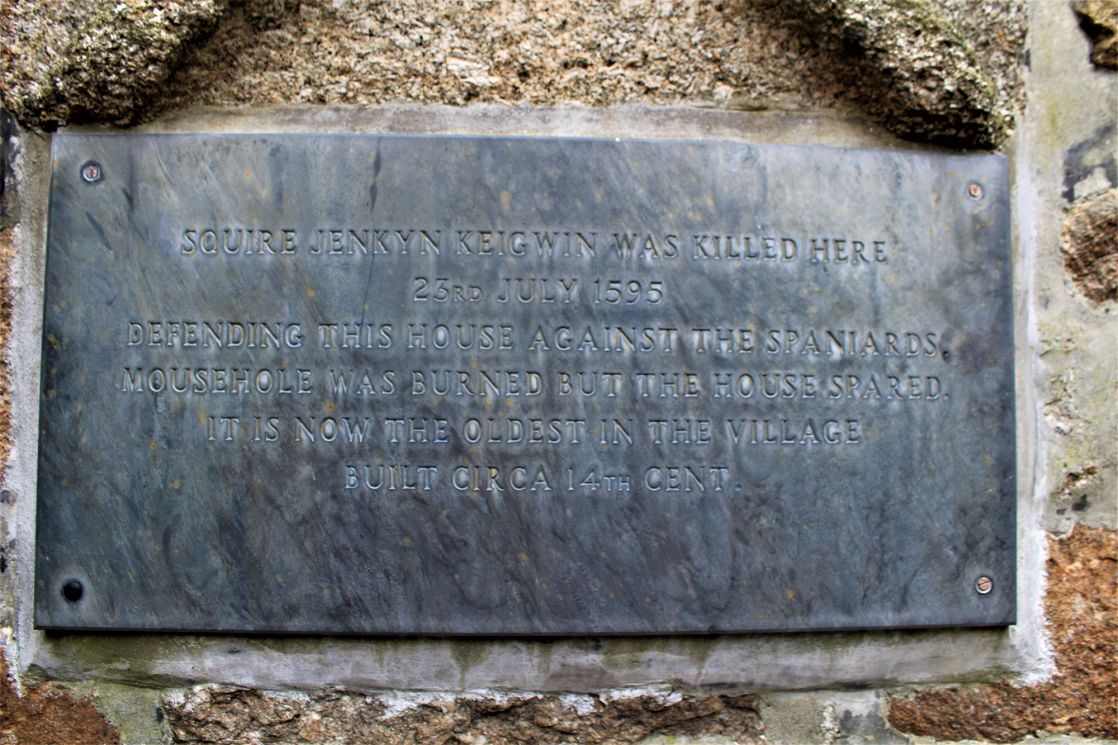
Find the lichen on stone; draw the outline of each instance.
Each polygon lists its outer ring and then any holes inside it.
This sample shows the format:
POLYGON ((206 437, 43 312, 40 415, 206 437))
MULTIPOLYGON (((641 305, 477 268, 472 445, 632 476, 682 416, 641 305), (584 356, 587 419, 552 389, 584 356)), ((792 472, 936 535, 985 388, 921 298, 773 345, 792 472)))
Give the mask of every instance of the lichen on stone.
MULTIPOLYGON (((785 7, 810 19, 819 32, 836 36, 846 49, 852 76, 858 80, 863 106, 872 115, 882 120, 893 132, 906 138, 955 146, 986 148, 998 147, 1007 137, 1013 118, 1018 82, 1012 73, 997 80, 983 63, 976 46, 985 31, 995 28, 1010 37, 1003 41, 1019 55, 1023 49, 1024 11, 1022 2, 987 2, 979 9, 985 17, 984 29, 964 29, 965 21, 958 7, 929 0, 790 0, 785 7)), ((1015 69, 1020 57, 1007 65, 1015 69)))
POLYGON ((126 125, 136 122, 160 90, 188 44, 209 31, 227 8, 227 0, 43 0, 34 3, 0 0, 0 42, 0 103, 23 123, 49 129, 64 123, 90 121, 126 125))
POLYGON ((1020 70, 1024 46, 1023 0, 623 0, 573 0, 559 5, 538 0, 480 1, 467 7, 453 0, 201 0, 195 3, 149 0, 44 0, 40 4, 0 0, 7 19, 0 28, 2 101, 22 122, 43 127, 88 120, 128 125, 169 108, 194 104, 348 103, 371 104, 407 101, 453 104, 492 102, 554 106, 575 103, 598 106, 626 103, 685 103, 752 109, 848 109, 855 100, 896 133, 911 139, 983 149, 1001 144, 1020 101, 1020 70))

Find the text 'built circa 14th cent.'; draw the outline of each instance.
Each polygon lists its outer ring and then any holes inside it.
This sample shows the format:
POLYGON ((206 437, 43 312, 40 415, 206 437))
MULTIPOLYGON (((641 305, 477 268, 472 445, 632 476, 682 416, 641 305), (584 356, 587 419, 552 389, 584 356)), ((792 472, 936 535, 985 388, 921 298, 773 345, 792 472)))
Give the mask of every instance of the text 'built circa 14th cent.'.
POLYGON ((54 136, 43 350, 35 621, 40 628, 295 633, 543 635, 684 633, 1009 624, 1014 620, 1014 385, 1006 165, 1002 158, 746 144, 512 138, 307 135, 58 135, 54 136))

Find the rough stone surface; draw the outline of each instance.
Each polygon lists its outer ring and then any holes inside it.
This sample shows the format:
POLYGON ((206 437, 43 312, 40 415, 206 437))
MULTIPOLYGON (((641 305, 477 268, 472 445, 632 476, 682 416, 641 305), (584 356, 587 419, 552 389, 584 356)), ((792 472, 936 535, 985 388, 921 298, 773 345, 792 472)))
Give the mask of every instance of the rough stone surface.
MULTIPOLYGON (((10 266, 14 248, 12 242, 12 230, 0 226, 0 464, 6 463, 11 447, 9 420, 11 403, 9 381, 11 372, 10 363, 3 351, 7 349, 8 339, 10 334, 12 307, 10 291, 10 266)), ((5 492, 0 491, 0 502, 9 501, 4 496, 5 492)), ((6 570, 0 555, 0 573, 6 570)))
POLYGON ((653 736, 723 735, 736 743, 760 743, 763 730, 755 697, 746 695, 684 696, 657 697, 652 695, 612 698, 593 696, 563 697, 533 695, 475 698, 421 697, 403 706, 372 697, 339 692, 320 693, 312 696, 275 694, 227 687, 198 688, 179 699, 163 704, 175 742, 202 745, 237 745, 260 742, 361 743, 436 745, 447 743, 514 743, 595 745, 601 743, 635 743, 653 736))
POLYGON ((539 0, 482 1, 467 9, 452 0, 316 0, 253 0, 228 7, 225 0, 160 4, 150 0, 114 4, 108 0, 22 4, 4 0, 3 101, 23 121, 43 126, 68 121, 92 120, 131 123, 141 116, 192 103, 251 104, 284 102, 379 103, 404 100, 461 104, 482 101, 542 105, 688 102, 743 108, 849 107, 856 100, 904 137, 985 148, 1000 142, 1019 102, 1025 23, 1021 0, 957 0, 892 4, 877 0, 621 0, 578 0, 542 8, 539 0), (181 54, 185 62, 162 94, 158 89, 181 54), (196 41, 224 14, 219 29, 207 42, 196 41))
POLYGON ((1092 42, 1092 48, 1090 58, 1095 65, 1118 70, 1118 0, 1076 0, 1073 5, 1082 29, 1092 42))
POLYGON ((16 154, 16 138, 18 125, 9 113, 0 109, 0 228, 8 228, 18 220, 18 202, 14 190, 14 162, 16 154))
MULTIPOLYGON (((1012 120, 1012 112, 1000 104, 997 83, 985 72, 978 50, 967 40, 982 38, 974 34, 963 35, 961 27, 951 21, 950 8, 924 1, 885 3, 869 0, 800 0, 787 4, 814 21, 819 30, 837 36, 855 64, 863 102, 869 112, 884 121, 892 131, 913 139, 962 146, 995 147, 1004 140, 1012 120)), ((1017 3, 991 3, 982 11, 1002 16, 1006 24, 999 32, 1009 39, 1022 34, 1022 6, 1017 3)))
MULTIPOLYGON (((14 122, 5 114, 0 111, 0 464, 6 464, 11 447, 9 422, 10 412, 10 363, 6 353, 11 326, 12 304, 10 286, 11 261, 14 253, 12 237, 12 225, 16 220, 15 199, 9 191, 13 183, 11 161, 14 156, 12 141, 14 122)), ((0 555, 0 574, 6 569, 0 555)), ((0 491, 0 503, 7 501, 0 491)))
POLYGON ((1118 657, 1118 531, 1078 526, 1063 539, 1050 539, 1046 608, 1058 671, 1051 681, 1039 685, 1018 687, 1008 683, 922 692, 910 698, 897 698, 890 703, 889 722, 900 731, 947 740, 971 739, 1010 743, 1038 733, 1074 733, 1089 737, 1118 738, 1118 678, 1114 674, 1114 664, 1118 657))
POLYGON ((187 43, 209 30, 227 6, 224 0, 196 0, 189 2, 157 0, 78 0, 41 0, 37 2, 0 1, 0 102, 23 122, 48 129, 67 122, 98 121, 124 125, 133 123, 160 89, 187 43))
POLYGON ((1020 96, 1019 70, 1025 31, 1023 4, 1017 1, 924 3, 840 2, 775 3, 770 0, 573 2, 539 12, 535 1, 481 3, 468 15, 451 3, 396 0, 386 3, 349 0, 328 6, 304 3, 298 15, 271 34, 275 42, 262 45, 251 23, 233 16, 209 43, 192 54, 182 74, 170 86, 185 98, 203 90, 202 99, 211 103, 299 101, 374 103, 401 99, 463 103, 478 100, 552 105, 575 101, 598 106, 630 101, 671 102, 686 100, 749 108, 847 105, 856 100, 900 134, 916 139, 984 147, 1000 142, 1020 96))
POLYGON ((216 34, 189 54, 180 73, 169 84, 175 102, 254 104, 278 102, 361 103, 412 101, 464 104, 479 101, 549 105, 579 103, 598 106, 627 102, 674 102, 684 100, 749 108, 779 108, 812 100, 828 105, 851 100, 853 92, 841 67, 831 60, 842 51, 834 41, 803 35, 800 22, 785 16, 771 0, 708 2, 701 0, 581 0, 544 6, 538 0, 482 1, 466 9, 451 0, 344 0, 335 3, 307 2, 263 34, 246 9, 234 9, 216 34))
POLYGON ((1066 270, 1080 291, 1093 301, 1099 302, 1118 299, 1118 189, 1111 189, 1101 195, 1081 201, 1070 209, 1064 224, 1062 248, 1066 270))
POLYGON ((48 684, 33 688, 19 695, 9 679, 6 660, 0 655, 0 743, 10 745, 118 745, 121 741, 119 734, 87 700, 75 698, 63 686, 48 684))

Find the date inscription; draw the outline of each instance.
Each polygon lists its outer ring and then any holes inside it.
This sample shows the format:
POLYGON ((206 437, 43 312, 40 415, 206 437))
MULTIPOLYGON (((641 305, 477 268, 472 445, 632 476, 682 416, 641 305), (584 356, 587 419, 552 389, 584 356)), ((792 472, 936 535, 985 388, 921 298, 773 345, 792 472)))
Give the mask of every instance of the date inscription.
POLYGON ((1003 162, 996 158, 709 144, 470 138, 62 135, 55 139, 43 372, 38 622, 48 628, 439 634, 685 633, 1006 623, 1012 615, 1013 379, 1003 162), (89 185, 78 172, 90 158, 102 164, 106 178, 89 185), (997 592, 978 598, 970 587, 976 575, 994 576, 997 592), (70 601, 57 589, 71 579, 83 584, 83 599, 70 601), (981 201, 968 195, 969 179, 985 182, 981 201))

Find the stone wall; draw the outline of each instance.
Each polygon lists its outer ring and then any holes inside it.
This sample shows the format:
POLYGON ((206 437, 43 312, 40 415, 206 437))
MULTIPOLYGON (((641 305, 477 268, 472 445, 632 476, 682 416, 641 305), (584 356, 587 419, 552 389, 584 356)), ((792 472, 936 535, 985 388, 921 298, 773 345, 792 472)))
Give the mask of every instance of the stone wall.
POLYGON ((0 462, 0 628, 6 684, 0 686, 0 741, 7 743, 755 743, 1099 742, 1118 739, 1118 455, 1118 181, 1114 55, 1118 7, 1112 0, 788 0, 620 0, 614 1, 214 0, 0 0, 0 228, 0 462), (680 638, 505 640, 271 638, 162 635, 45 634, 32 628, 39 349, 51 131, 105 126, 143 131, 442 132, 701 139, 1005 153, 1012 169, 1018 407, 1018 625, 1009 628, 680 638))

